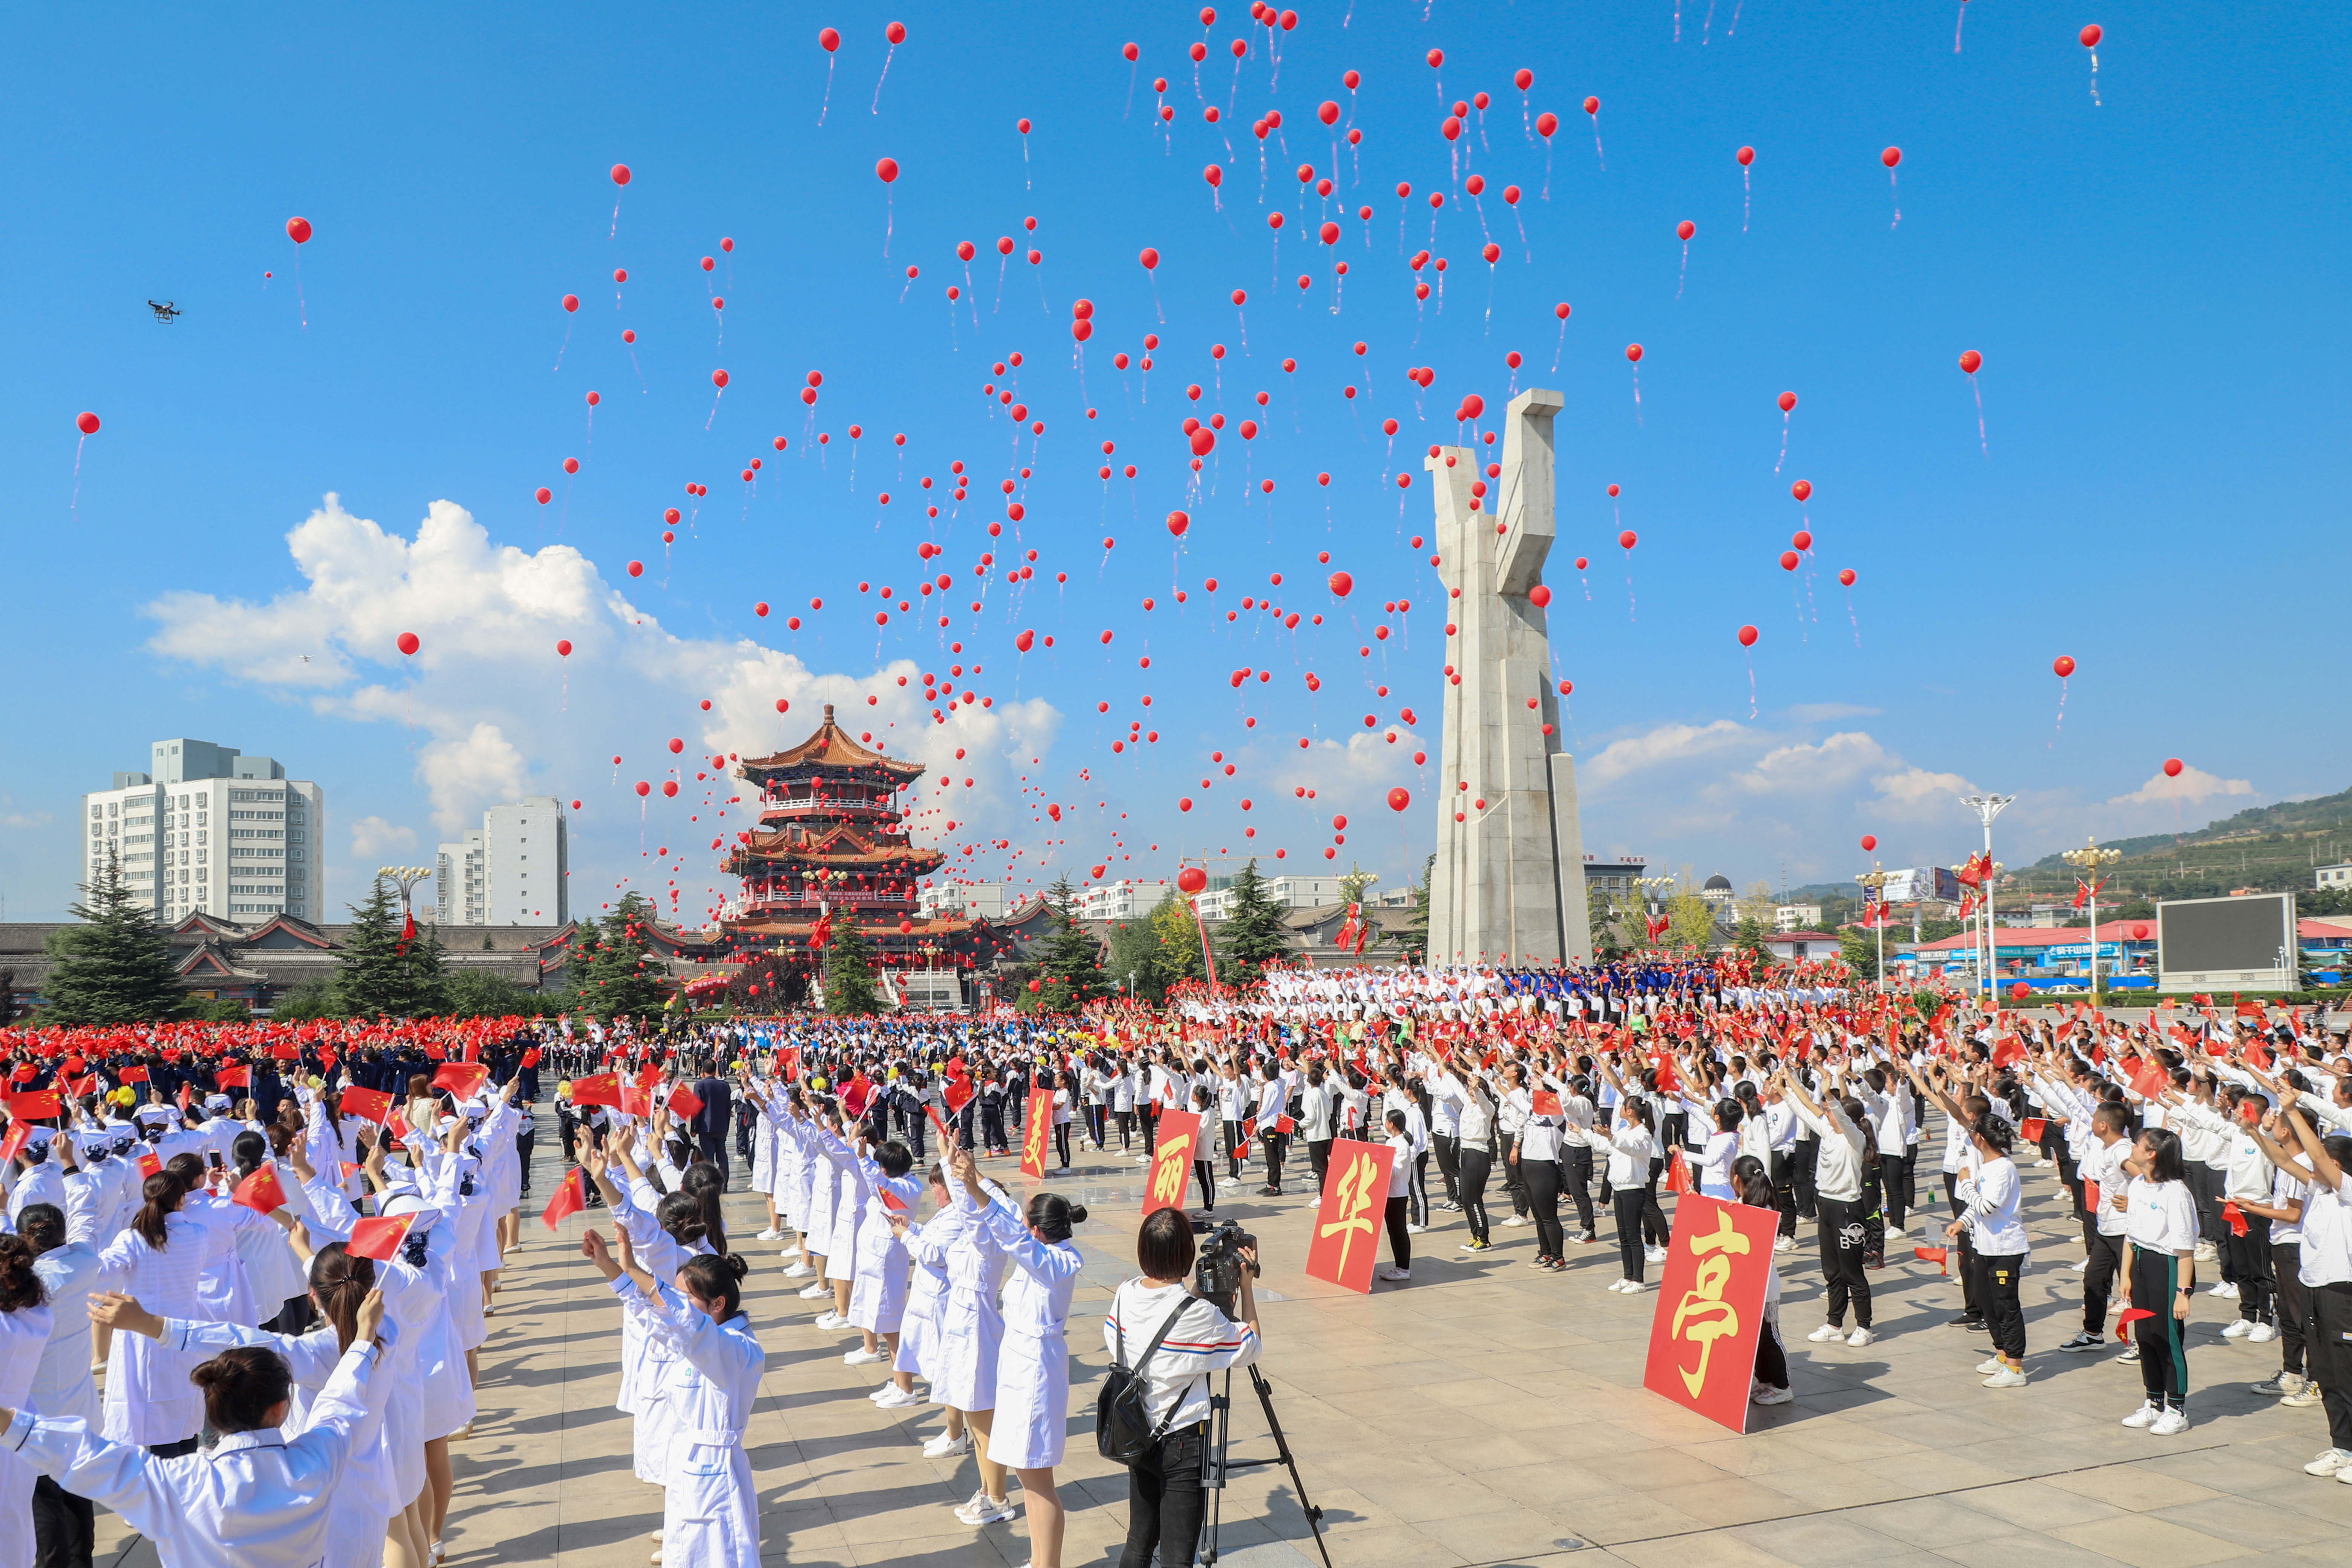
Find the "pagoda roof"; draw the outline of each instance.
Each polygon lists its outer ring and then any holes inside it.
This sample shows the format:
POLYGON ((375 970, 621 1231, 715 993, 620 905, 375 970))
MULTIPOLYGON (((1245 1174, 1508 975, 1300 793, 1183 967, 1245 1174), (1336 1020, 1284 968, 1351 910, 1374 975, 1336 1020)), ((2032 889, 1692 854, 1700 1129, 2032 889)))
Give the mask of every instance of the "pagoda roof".
POLYGON ((927 771, 924 764, 888 758, 863 744, 836 724, 833 703, 824 706, 824 719, 817 730, 802 742, 765 757, 742 759, 736 771, 739 776, 752 778, 763 773, 802 770, 846 773, 873 769, 900 779, 912 780, 927 771))
POLYGON ((839 823, 822 832, 809 833, 802 842, 793 842, 791 826, 769 830, 753 829, 737 847, 737 853, 780 858, 821 859, 829 862, 850 861, 878 865, 902 861, 927 861, 935 865, 944 858, 944 852, 904 843, 877 845, 859 835, 850 824, 839 823))
MULTIPOLYGON (((879 924, 858 923, 861 933, 877 938, 907 940, 925 936, 955 936, 969 933, 986 922, 978 922, 959 913, 912 920, 912 931, 903 935, 898 931, 898 921, 884 918, 879 924)), ((758 920, 723 921, 724 929, 732 935, 751 937, 805 937, 814 930, 814 921, 758 920)))

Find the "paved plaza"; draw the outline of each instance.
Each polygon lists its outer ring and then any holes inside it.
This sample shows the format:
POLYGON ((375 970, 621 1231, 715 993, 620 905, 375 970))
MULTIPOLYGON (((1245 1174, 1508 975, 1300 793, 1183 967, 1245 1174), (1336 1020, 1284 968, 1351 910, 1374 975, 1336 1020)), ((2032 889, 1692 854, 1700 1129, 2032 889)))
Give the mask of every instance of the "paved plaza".
MULTIPOLYGON (((1613 1243, 1574 1249, 1567 1275, 1532 1272, 1533 1229, 1498 1228, 1491 1253, 1465 1254, 1458 1215, 1420 1237, 1412 1282, 1361 1298, 1306 1279, 1307 1200, 1221 1196, 1219 1209, 1263 1237, 1265 1368, 1338 1566, 1803 1564, 1808 1568, 2131 1562, 2137 1568, 2180 1568, 2234 1560, 2341 1566, 2352 1530, 2352 1487, 2305 1477, 2299 1467, 2326 1445, 2319 1409, 2286 1409, 2246 1387, 2277 1369, 2277 1347, 2221 1339, 2235 1303, 2199 1295, 2190 1338, 2190 1430, 2168 1441, 2116 1425, 2141 1398, 2137 1368, 2048 1350, 2073 1332, 2080 1301, 2053 1169, 2026 1172, 2036 1258, 2025 1285, 2032 1385, 1990 1392, 1970 1369, 1990 1352, 1982 1336, 1947 1327, 1959 1292, 1902 1243, 1874 1280, 1880 1340, 1864 1349, 1802 1342, 1818 1320, 1819 1271, 1809 1247, 1780 1258, 1795 1403, 1754 1412, 1749 1435, 1736 1437, 1639 1386, 1654 1294, 1625 1299, 1603 1289, 1617 1271, 1613 1243)), ((661 1497, 631 1476, 629 1418, 615 1411, 619 1310, 576 1245, 594 1209, 551 1234, 532 1218, 481 1355, 483 1418, 457 1452, 448 1562, 634 1568, 646 1562, 661 1497)), ((971 1530, 950 1513, 977 1485, 973 1460, 925 1460, 918 1445, 940 1428, 937 1407, 880 1412, 864 1398, 882 1370, 841 1363, 856 1337, 820 1333, 759 1229, 755 1197, 739 1193, 730 1213, 739 1247, 755 1262, 745 1297, 768 1352, 767 1384, 748 1438, 772 1563, 987 1568, 1029 1561, 1020 1523, 971 1530)), ((1097 1319, 1131 1262, 1142 1167, 1083 1152, 1052 1184, 1094 1211, 1078 1234, 1089 1261, 1073 1311, 1073 1419, 1064 1478, 1069 1568, 1114 1561, 1125 1523, 1125 1478, 1094 1455, 1090 1408, 1103 1363, 1097 1319)), ((1289 1479, 1278 1466, 1244 1471, 1225 1497, 1224 1559, 1241 1568, 1295 1568, 1318 1560, 1289 1479)), ((1236 1380, 1235 1458, 1274 1457, 1255 1402, 1236 1380)), ((154 1552, 101 1513, 100 1562, 146 1568, 154 1552)), ((989 1173, 1019 1190, 1013 1162, 996 1160, 989 1173)), ((559 1168, 541 1158, 538 1202, 559 1168)))

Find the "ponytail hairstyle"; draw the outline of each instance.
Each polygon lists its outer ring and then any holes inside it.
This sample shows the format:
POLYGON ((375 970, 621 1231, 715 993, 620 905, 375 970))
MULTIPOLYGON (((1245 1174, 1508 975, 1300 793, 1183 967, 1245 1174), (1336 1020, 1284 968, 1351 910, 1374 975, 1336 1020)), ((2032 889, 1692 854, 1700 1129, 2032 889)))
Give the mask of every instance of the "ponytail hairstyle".
POLYGON ((289 1364, 274 1351, 261 1347, 241 1347, 226 1351, 192 1371, 189 1380, 204 1392, 207 1422, 217 1431, 226 1436, 264 1428, 269 1413, 289 1398, 292 1384, 289 1364))
POLYGON ((748 1272, 748 1264, 738 1254, 696 1255, 678 1269, 677 1279, 689 1294, 712 1306, 713 1320, 723 1324, 740 1314, 740 1282, 748 1272))
POLYGON ((1087 1219, 1087 1209, 1082 1205, 1073 1205, 1058 1194, 1040 1193, 1031 1198, 1027 1216, 1028 1224, 1050 1243, 1057 1243, 1070 1239, 1073 1226, 1087 1219))
POLYGON ((156 1251, 165 1250, 168 1237, 167 1217, 178 1211, 185 1194, 185 1185, 178 1174, 168 1168, 146 1178, 142 1188, 142 1206, 131 1222, 132 1228, 156 1251))
POLYGON ((0 1312, 12 1314, 23 1309, 47 1304, 47 1291, 34 1268, 35 1246, 22 1235, 0 1236, 0 1312))
POLYGON ((31 1246, 36 1255, 47 1253, 65 1244, 68 1238, 66 1217, 61 1208, 52 1204, 36 1203, 25 1205, 16 1217, 17 1231, 31 1246))
POLYGON ((724 1255, 730 1252, 721 1205, 726 1183, 715 1165, 707 1162, 698 1162, 687 1167, 681 1177, 680 1192, 695 1201, 704 1230, 704 1237, 714 1252, 724 1255))
POLYGON ((679 1191, 662 1195, 656 1206, 655 1217, 663 1229, 682 1247, 688 1247, 708 1237, 708 1228, 700 1200, 689 1193, 679 1191))
POLYGON ((1654 1136, 1657 1131, 1649 1100, 1637 1096, 1629 1096, 1622 1100, 1621 1108, 1623 1115, 1630 1121, 1636 1122, 1647 1132, 1654 1136))
POLYGON ((373 1260, 350 1254, 344 1242, 333 1242, 318 1249, 313 1258, 310 1273, 310 1298, 336 1332, 339 1351, 348 1351, 356 1338, 358 1311, 366 1296, 375 1284, 375 1266, 373 1260))
POLYGON ((254 1174, 269 1151, 268 1142, 262 1134, 249 1130, 237 1134, 232 1142, 232 1155, 238 1175, 242 1177, 254 1174))
POLYGON ((1742 1203, 1750 1206, 1771 1208, 1776 1207, 1774 1189, 1769 1173, 1761 1161, 1751 1155, 1742 1155, 1734 1161, 1731 1169, 1731 1184, 1742 1203))
POLYGON ((1972 1130, 1976 1136, 1998 1155, 2007 1157, 2013 1146, 2015 1134, 2008 1122, 2000 1117, 1988 1113, 1979 1118, 1972 1130))
POLYGON ((165 1163, 165 1171, 179 1177, 184 1192, 196 1190, 205 1183, 206 1165, 200 1157, 190 1152, 174 1155, 165 1163))

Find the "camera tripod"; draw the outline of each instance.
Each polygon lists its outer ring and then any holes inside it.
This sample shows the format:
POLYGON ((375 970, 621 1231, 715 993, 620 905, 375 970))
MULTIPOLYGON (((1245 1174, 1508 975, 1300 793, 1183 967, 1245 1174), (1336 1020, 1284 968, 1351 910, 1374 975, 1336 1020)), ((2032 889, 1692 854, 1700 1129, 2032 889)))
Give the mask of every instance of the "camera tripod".
POLYGON ((1287 1468, 1297 1497, 1316 1541, 1326 1568, 1331 1568, 1331 1561, 1320 1530, 1322 1509, 1309 1501, 1294 1457, 1274 1407, 1271 1386, 1255 1364, 1246 1369, 1276 1448, 1277 1458, 1230 1460, 1229 1456, 1232 1372, 1224 1372, 1223 1391, 1212 1396, 1211 1441, 1203 1445, 1203 1487, 1209 1497, 1204 1547, 1199 1560, 1204 1568, 1212 1568, 1218 1562, 1222 1494, 1229 1471, 1279 1463, 1287 1468))

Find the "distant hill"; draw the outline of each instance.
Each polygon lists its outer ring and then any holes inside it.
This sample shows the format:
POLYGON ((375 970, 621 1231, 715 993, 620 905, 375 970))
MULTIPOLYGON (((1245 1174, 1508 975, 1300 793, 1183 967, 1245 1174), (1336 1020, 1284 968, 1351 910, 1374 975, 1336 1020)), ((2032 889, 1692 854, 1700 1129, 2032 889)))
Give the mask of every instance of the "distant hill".
MULTIPOLYGON (((2328 796, 2248 809, 2179 835, 2155 835, 2106 841, 2102 847, 2121 850, 2126 857, 2110 873, 2111 894, 2130 893, 2152 899, 2217 896, 2245 886, 2266 890, 2313 889, 2312 868, 2341 860, 2352 850, 2352 788, 2328 796)), ((2017 885, 2032 891, 2073 891, 2074 872, 2054 853, 2017 873, 2017 885)))

